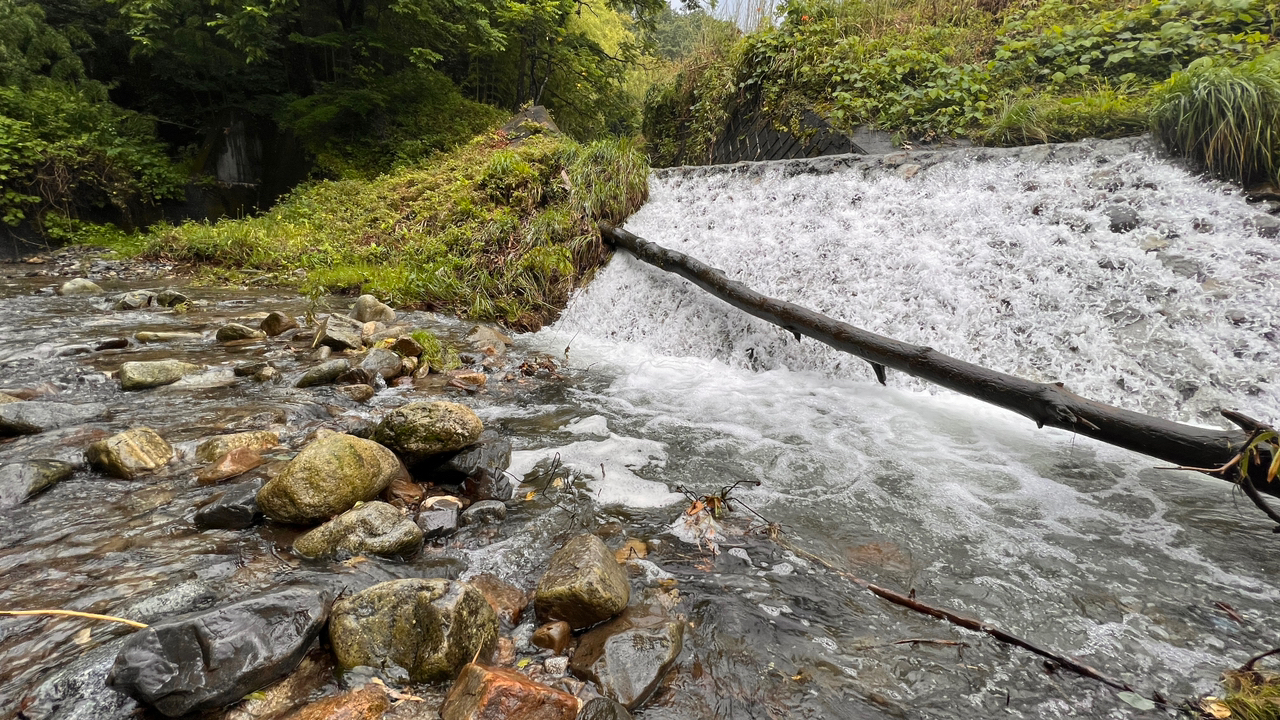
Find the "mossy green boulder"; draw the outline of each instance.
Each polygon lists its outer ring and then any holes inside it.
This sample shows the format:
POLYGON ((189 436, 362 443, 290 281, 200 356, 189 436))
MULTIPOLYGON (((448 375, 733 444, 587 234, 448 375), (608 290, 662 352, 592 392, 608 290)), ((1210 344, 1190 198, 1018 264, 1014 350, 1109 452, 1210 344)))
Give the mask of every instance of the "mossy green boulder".
POLYGON ((386 671, 401 667, 413 682, 436 682, 450 680, 465 665, 478 657, 481 662, 488 662, 498 635, 498 620, 492 608, 479 590, 465 583, 441 579, 404 579, 380 583, 334 604, 329 630, 331 646, 342 669, 367 666, 386 671))
POLYGON ((303 449, 277 476, 264 485, 258 494, 259 506, 268 518, 284 523, 309 524, 326 520, 351 508, 358 502, 371 500, 390 484, 394 478, 407 472, 395 454, 378 443, 344 434, 334 434, 314 441, 303 449))
POLYGON ((565 621, 575 630, 586 628, 609 619, 626 608, 630 599, 630 584, 625 571, 605 544, 593 535, 585 534, 573 538, 552 556, 546 572, 538 583, 535 598, 535 609, 540 622, 565 621))
POLYGON ((198 372, 202 369, 197 365, 174 359, 169 360, 124 362, 119 369, 119 378, 122 389, 127 391, 144 389, 172 384, 186 375, 198 372))
POLYGON ((373 439, 394 450, 409 462, 416 462, 431 456, 456 451, 475 443, 483 431, 483 423, 468 406, 450 402, 415 402, 394 410, 385 417, 375 430, 373 439))
POLYGON ((359 505, 299 537, 294 543, 295 552, 304 557, 316 559, 340 556, 376 555, 386 557, 407 557, 416 553, 422 546, 424 534, 417 524, 395 507, 385 502, 374 501, 359 505))
POLYGON ((86 452, 86 458, 90 465, 108 475, 123 479, 133 479, 139 475, 156 470, 169 462, 174 454, 173 448, 154 430, 144 427, 131 429, 90 445, 86 452))

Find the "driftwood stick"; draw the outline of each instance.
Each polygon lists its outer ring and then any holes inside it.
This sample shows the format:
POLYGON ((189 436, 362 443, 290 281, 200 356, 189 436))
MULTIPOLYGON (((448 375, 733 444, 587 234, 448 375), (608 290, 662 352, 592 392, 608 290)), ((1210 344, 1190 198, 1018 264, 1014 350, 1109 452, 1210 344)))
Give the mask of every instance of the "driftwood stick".
POLYGON ((147 624, 119 617, 84 612, 54 609, 41 609, 39 610, 5 611, 0 611, 0 616, 64 616, 85 618, 124 624, 141 629, 148 628, 147 624))
MULTIPOLYGON (((912 345, 864 330, 799 306, 758 293, 742 283, 728 279, 721 271, 682 253, 659 246, 621 229, 600 223, 603 239, 634 254, 637 258, 682 277, 734 307, 798 335, 802 334, 878 365, 876 376, 881 381, 881 368, 891 368, 1026 416, 1042 427, 1046 425, 1070 431, 1184 467, 1216 468, 1227 464, 1248 442, 1252 432, 1206 428, 1186 425, 1088 400, 1066 389, 1062 384, 1034 382, 953 358, 925 346, 912 345)), ((1223 413, 1236 424, 1265 426, 1238 413, 1223 413)), ((1280 496, 1276 483, 1262 486, 1261 491, 1280 496)))

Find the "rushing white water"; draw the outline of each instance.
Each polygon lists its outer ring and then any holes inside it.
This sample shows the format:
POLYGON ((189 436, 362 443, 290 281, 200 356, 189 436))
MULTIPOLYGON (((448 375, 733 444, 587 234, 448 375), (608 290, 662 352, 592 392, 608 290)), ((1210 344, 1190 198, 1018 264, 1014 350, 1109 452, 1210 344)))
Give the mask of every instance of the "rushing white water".
MULTIPOLYGON (((1211 690, 1221 670, 1276 642, 1269 527, 1251 508, 1233 505, 1229 486, 1191 474, 1152 470, 1152 460, 1058 431, 1037 429, 1025 419, 890 373, 889 388, 876 386, 865 363, 746 316, 677 278, 620 253, 535 342, 606 379, 607 387, 580 388, 567 403, 519 411, 558 419, 555 432, 517 453, 513 469, 528 473, 554 455, 583 476, 601 504, 661 513, 677 484, 704 493, 743 479, 761 484, 737 494, 787 529, 790 538, 872 579, 999 623, 1149 688, 1178 693, 1211 690), (1247 618, 1244 627, 1228 621, 1214 603, 1225 602, 1247 618)), ((978 162, 973 151, 852 164, 823 173, 798 163, 659 172, 648 203, 626 226, 635 234, 702 259, 755 289, 895 338, 927 345, 967 360, 1038 380, 1060 380, 1087 397, 1178 419, 1211 423, 1222 406, 1273 420, 1280 418, 1280 395, 1272 379, 1280 346, 1279 245, 1258 233, 1260 211, 1228 186, 1203 180, 1128 141, 1078 147, 1056 162, 1014 154, 978 162), (1107 210, 1117 203, 1136 210, 1140 225, 1129 232, 1111 232, 1107 210)), ((763 626, 760 672, 815 673, 816 716, 869 717, 864 705, 841 705, 842 694, 897 708, 910 717, 963 717, 997 711, 1025 717, 1123 717, 1127 707, 1088 683, 1065 690, 1041 675, 1036 661, 923 621, 814 588, 814 569, 792 554, 759 562, 757 547, 722 555, 711 583, 734 598, 699 621, 738 633, 763 626), (922 659, 917 652, 877 650, 886 642, 924 634, 986 647, 962 662, 922 659), (726 620, 740 612, 755 619, 737 626, 726 620)), ((765 682, 741 707, 704 711, 708 717, 763 717, 770 698, 792 692, 790 684, 765 682)), ((711 630, 692 641, 700 664, 737 656, 711 630)), ((676 709, 650 709, 652 717, 680 717, 676 709)))

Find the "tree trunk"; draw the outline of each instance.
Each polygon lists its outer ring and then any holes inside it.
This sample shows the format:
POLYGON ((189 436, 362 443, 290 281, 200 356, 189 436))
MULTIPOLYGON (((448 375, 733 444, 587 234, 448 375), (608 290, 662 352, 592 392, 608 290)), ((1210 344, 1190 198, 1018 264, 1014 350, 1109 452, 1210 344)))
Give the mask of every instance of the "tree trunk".
MULTIPOLYGON (((696 259, 645 240, 626 231, 601 223, 603 239, 634 254, 639 259, 685 278, 734 307, 786 329, 799 338, 802 334, 871 362, 879 382, 884 383, 884 368, 891 368, 1026 416, 1042 427, 1046 425, 1066 430, 1184 467, 1217 468, 1229 462, 1242 450, 1259 424, 1232 412, 1223 414, 1251 432, 1203 428, 1181 424, 1102 404, 1076 395, 1059 383, 1033 382, 950 357, 925 346, 912 345, 866 331, 793 304, 762 295, 696 259)), ((1272 483, 1259 483, 1259 491, 1280 496, 1272 483)))

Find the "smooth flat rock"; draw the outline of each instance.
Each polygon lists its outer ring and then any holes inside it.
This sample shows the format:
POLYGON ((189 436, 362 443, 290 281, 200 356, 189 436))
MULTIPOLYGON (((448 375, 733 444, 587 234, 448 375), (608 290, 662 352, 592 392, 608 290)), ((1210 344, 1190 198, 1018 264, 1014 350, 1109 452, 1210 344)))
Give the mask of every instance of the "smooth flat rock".
POLYGON ((682 649, 684 623, 651 608, 642 606, 630 609, 617 619, 590 630, 581 636, 570 665, 575 676, 597 683, 604 695, 617 701, 630 710, 635 710, 651 695, 678 657, 682 649))
POLYGON ((572 539, 553 555, 543 576, 538 584, 535 596, 535 607, 538 618, 543 622, 564 620, 575 630, 586 628, 608 619, 625 609, 630 599, 630 584, 625 570, 604 543, 594 535, 584 534, 572 539))
POLYGON ((201 484, 215 484, 236 477, 262 465, 265 460, 257 449, 250 447, 238 447, 228 452, 213 463, 201 470, 197 475, 197 481, 201 484))
POLYGON ((361 504, 297 538, 294 543, 294 550, 301 556, 311 559, 368 555, 396 558, 412 556, 422 547, 424 533, 414 522, 395 507, 384 502, 374 501, 361 504))
POLYGON ((348 318, 333 313, 322 320, 317 330, 316 344, 329 347, 334 351, 357 350, 363 347, 362 326, 348 318))
POLYGON ((419 527, 423 532, 425 538, 445 537, 454 534, 458 530, 460 519, 460 511, 453 507, 440 507, 438 508, 425 508, 420 510, 416 520, 419 527))
POLYGON ((332 384, 344 373, 350 369, 349 363, 346 359, 338 358, 325 361, 307 370, 294 386, 304 388, 319 385, 332 384))
POLYGON ((240 448, 247 448, 259 451, 263 451, 276 447, 279 443, 279 434, 271 431, 247 431, 245 432, 214 436, 203 441, 197 446, 195 456, 198 461, 209 463, 217 461, 233 450, 240 448))
POLYGON ((577 720, 632 720, 632 716, 625 706, 610 698, 598 697, 592 699, 584 705, 577 720))
POLYGON ((379 720, 391 706, 386 689, 382 686, 370 683, 354 691, 347 692, 311 703, 285 716, 284 720, 379 720))
POLYGON ((476 657, 487 661, 495 646, 498 633, 498 620, 481 592, 465 583, 441 579, 403 579, 380 583, 335 603, 329 629, 331 645, 340 667, 347 669, 363 665, 383 670, 402 668, 413 682, 437 682, 451 679, 459 669, 476 657))
POLYGON ((281 522, 302 524, 320 522, 349 509, 358 502, 372 500, 390 484, 393 478, 407 473, 394 453, 375 442, 343 434, 334 434, 311 442, 274 478, 263 487, 258 496, 259 505, 269 518, 281 522))
POLYGON ((410 462, 417 462, 434 455, 458 451, 476 442, 483 431, 483 423, 468 406, 450 402, 415 402, 398 408, 387 415, 379 424, 374 434, 373 439, 389 447, 410 462))
POLYGON ((139 475, 151 472, 167 464, 174 457, 174 450, 160 435, 150 428, 141 427, 131 429, 94 443, 86 451, 86 458, 90 465, 106 474, 123 479, 134 479, 139 475))
POLYGON ((16 506, 54 485, 70 477, 74 470, 72 464, 55 460, 42 460, 36 459, 0 465, 0 510, 16 506))
POLYGON ((336 387, 334 392, 339 395, 357 403, 363 403, 373 398, 376 393, 375 388, 368 384, 355 384, 336 387))
POLYGON ((25 401, 0 404, 0 436, 35 434, 62 427, 81 424, 107 415, 107 406, 100 403, 89 403, 77 404, 41 401, 25 401))
POLYGON ((308 588, 292 588, 250 598, 221 608, 173 619, 136 631, 126 640, 107 678, 107 684, 172 718, 194 711, 219 709, 289 674, 297 666, 326 623, 329 601, 323 592, 308 588))
POLYGON ((543 625, 537 628, 531 637, 531 641, 534 646, 550 650, 557 655, 563 654, 572 642, 572 631, 568 623, 561 621, 554 621, 543 625))
POLYGON ((577 716, 580 704, 577 697, 536 682, 513 670, 488 667, 470 663, 465 666, 448 694, 440 711, 441 720, 574 720, 577 716))
POLYGON ((215 340, 220 343, 226 343, 244 340, 255 339, 261 339, 267 336, 265 332, 250 327, 240 323, 229 323, 220 327, 215 334, 215 340))
POLYGON ((200 529, 243 529, 255 525, 263 516, 257 504, 257 494, 263 484, 259 479, 230 486, 222 493, 216 496, 207 504, 197 510, 193 518, 195 526, 200 529))
POLYGON ((180 342, 199 341, 203 340, 203 334, 196 332, 174 331, 138 331, 134 336, 137 341, 141 343, 180 342))
POLYGON ((119 370, 119 378, 122 389, 128 391, 146 389, 175 383, 186 375, 197 373, 201 370, 201 366, 174 359, 154 361, 136 361, 123 363, 119 370))

